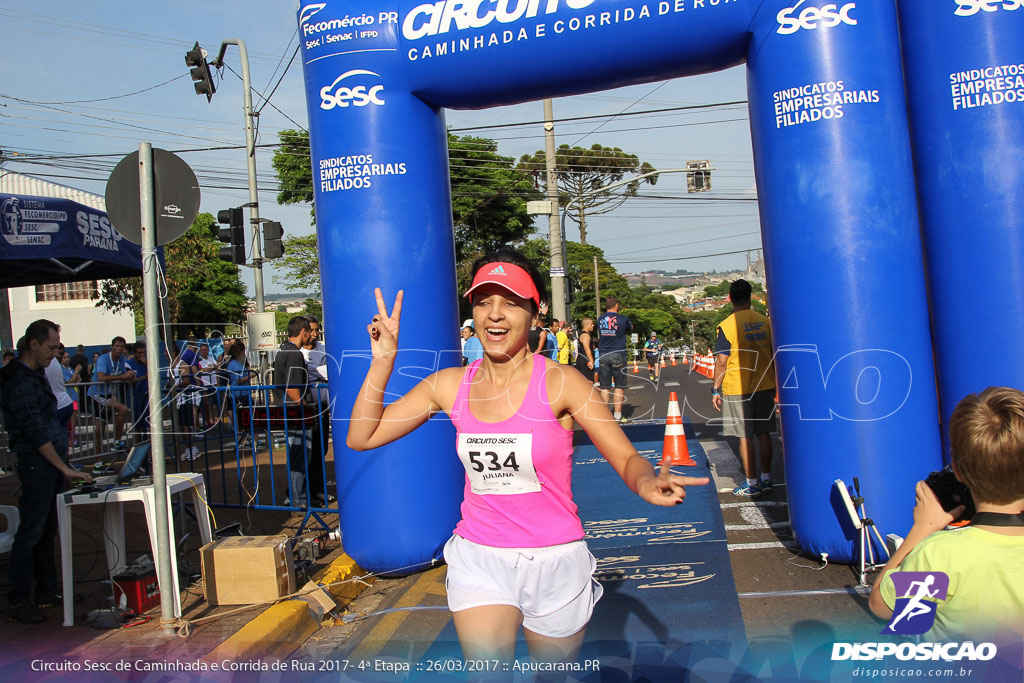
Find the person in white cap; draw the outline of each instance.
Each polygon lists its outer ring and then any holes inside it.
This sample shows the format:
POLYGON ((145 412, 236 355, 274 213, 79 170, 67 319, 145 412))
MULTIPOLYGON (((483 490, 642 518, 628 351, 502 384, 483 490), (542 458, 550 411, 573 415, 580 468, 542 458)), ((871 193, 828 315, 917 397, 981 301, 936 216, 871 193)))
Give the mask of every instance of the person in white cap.
POLYGON ((467 472, 461 518, 445 548, 448 600, 466 660, 511 660, 520 626, 532 656, 541 661, 571 661, 577 657, 585 629, 602 589, 592 578, 596 562, 587 548, 571 490, 573 426, 577 421, 630 489, 652 504, 670 506, 682 503, 689 485, 707 484, 709 479, 671 475, 665 467, 659 476, 649 461, 638 454, 588 379, 575 370, 529 350, 528 337, 547 293, 536 267, 515 250, 504 248, 475 261, 470 296, 475 327, 484 349, 484 357, 465 368, 447 368, 428 376, 402 398, 384 407, 384 392, 397 355, 402 290, 389 315, 380 290, 375 290, 378 311, 368 326, 373 359, 350 416, 347 446, 362 451, 391 443, 414 430, 439 411, 448 414, 457 429, 456 451, 467 472), (473 444, 487 438, 486 450, 473 444))

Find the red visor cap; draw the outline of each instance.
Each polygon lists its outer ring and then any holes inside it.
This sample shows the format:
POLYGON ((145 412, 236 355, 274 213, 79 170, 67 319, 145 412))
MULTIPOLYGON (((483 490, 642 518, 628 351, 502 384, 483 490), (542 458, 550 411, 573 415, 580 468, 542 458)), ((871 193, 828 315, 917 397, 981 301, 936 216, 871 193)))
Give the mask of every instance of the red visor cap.
POLYGON ((496 262, 485 265, 478 271, 470 288, 465 292, 464 296, 469 297, 475 289, 487 284, 496 284, 522 298, 533 300, 539 311, 540 305, 540 296, 528 272, 520 266, 505 262, 496 262))

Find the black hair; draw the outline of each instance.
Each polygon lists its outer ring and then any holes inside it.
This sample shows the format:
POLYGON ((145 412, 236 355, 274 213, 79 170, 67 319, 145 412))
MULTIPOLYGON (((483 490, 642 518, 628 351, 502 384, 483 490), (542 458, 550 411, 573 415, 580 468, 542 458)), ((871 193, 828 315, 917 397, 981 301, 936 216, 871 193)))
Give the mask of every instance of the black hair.
POLYGON ((605 307, 607 311, 619 304, 619 300, 614 296, 608 296, 605 302, 605 307))
POLYGON ((739 279, 731 283, 729 292, 730 299, 732 303, 741 305, 750 303, 752 289, 750 284, 745 279, 739 279))
POLYGON ((237 358, 240 357, 245 358, 245 350, 246 350, 244 342, 240 339, 237 339, 231 343, 227 350, 228 355, 233 358, 237 358))
MULTIPOLYGON (((51 321, 44 319, 40 319, 33 322, 27 327, 23 338, 24 348, 27 352, 32 341, 36 341, 42 344, 49 340, 51 332, 60 332, 60 327, 51 321)), ((21 350, 21 341, 19 341, 19 353, 21 350)))
MULTIPOLYGON (((518 266, 524 269, 529 275, 538 293, 541 304, 549 301, 546 284, 541 274, 533 263, 517 250, 506 246, 490 252, 479 258, 473 263, 470 276, 471 283, 479 270, 488 264, 502 262, 518 266)), ((535 314, 539 312, 536 308, 536 303, 531 300, 535 314)))
POLYGON ((314 323, 320 326, 320 320, 315 316, 310 314, 306 314, 305 316, 310 323, 314 323))
POLYGON ((303 316, 295 316, 288 321, 287 328, 287 333, 289 338, 293 338, 298 336, 302 330, 311 330, 309 319, 303 316))
POLYGON ((120 341, 123 344, 127 345, 125 338, 120 336, 115 336, 111 341, 111 347, 115 344, 120 341))

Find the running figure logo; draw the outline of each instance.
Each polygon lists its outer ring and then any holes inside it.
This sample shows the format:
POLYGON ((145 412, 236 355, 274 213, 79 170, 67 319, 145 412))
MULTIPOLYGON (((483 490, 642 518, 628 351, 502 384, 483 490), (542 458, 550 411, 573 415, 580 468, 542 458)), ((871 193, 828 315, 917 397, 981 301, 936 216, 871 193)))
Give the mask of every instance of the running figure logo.
POLYGON ((926 633, 932 627, 936 615, 937 601, 946 599, 950 580, 944 572, 894 572, 889 574, 895 588, 896 599, 891 620, 881 634, 892 634, 915 635, 926 633))

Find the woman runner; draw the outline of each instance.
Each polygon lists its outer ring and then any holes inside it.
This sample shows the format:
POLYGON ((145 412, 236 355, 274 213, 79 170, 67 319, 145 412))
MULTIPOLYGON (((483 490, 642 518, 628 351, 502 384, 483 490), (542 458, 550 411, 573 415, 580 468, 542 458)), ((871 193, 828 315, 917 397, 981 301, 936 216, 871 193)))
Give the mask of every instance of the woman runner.
POLYGON ((596 564, 583 539, 584 532, 571 495, 572 427, 578 422, 630 489, 651 504, 669 506, 683 502, 686 486, 706 484, 709 479, 670 475, 666 465, 660 475, 633 447, 590 382, 577 371, 531 351, 527 340, 546 296, 545 285, 533 264, 515 250, 504 248, 475 261, 470 290, 474 324, 485 350, 485 357, 469 366, 444 369, 424 379, 402 398, 384 407, 383 396, 397 350, 403 291, 399 291, 389 315, 379 288, 375 292, 378 312, 368 326, 373 360, 354 404, 347 440, 349 448, 364 450, 379 447, 410 433, 437 412, 446 412, 458 430, 456 449, 467 473, 461 519, 446 547, 448 601, 465 659, 511 659, 520 625, 532 657, 546 661, 575 660, 594 606, 603 590, 591 577, 596 564))

